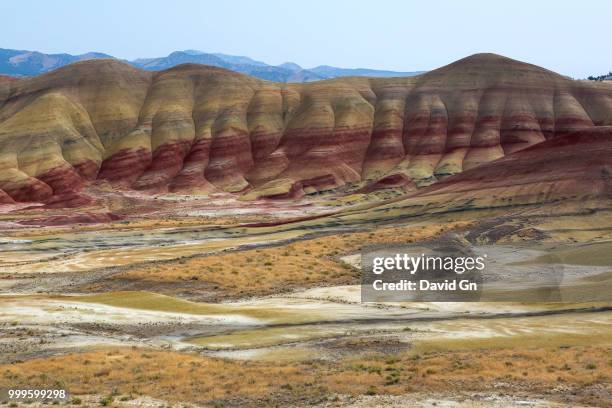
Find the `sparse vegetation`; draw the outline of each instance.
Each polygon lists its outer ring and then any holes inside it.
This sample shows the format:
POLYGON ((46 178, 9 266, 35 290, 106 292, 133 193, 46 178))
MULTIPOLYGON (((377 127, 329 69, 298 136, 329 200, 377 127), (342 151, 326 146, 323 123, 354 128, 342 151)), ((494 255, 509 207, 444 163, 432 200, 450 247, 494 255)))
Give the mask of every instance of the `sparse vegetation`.
MULTIPOLYGON (((579 346, 566 348, 500 349, 465 351, 430 352, 417 358, 409 352, 393 356, 374 354, 363 357, 350 357, 335 363, 279 363, 245 362, 209 358, 194 354, 165 351, 148 351, 144 353, 137 349, 114 349, 112 357, 104 350, 38 359, 0 366, 0 372, 9 373, 11 380, 5 376, 0 379, 0 386, 19 386, 25 384, 44 387, 54 379, 61 379, 71 391, 79 395, 102 394, 98 404, 109 407, 116 400, 123 400, 132 393, 142 394, 175 402, 206 401, 222 401, 233 396, 255 400, 264 396, 274 395, 281 396, 282 400, 339 394, 357 395, 402 394, 408 389, 431 390, 442 392, 490 390, 493 385, 503 383, 504 392, 527 390, 532 393, 545 392, 561 382, 575 394, 575 401, 603 406, 611 401, 602 393, 591 395, 590 387, 602 386, 612 380, 612 366, 597 367, 588 362, 606 360, 612 351, 610 347, 579 346), (109 376, 97 377, 94 373, 109 369, 109 376), (571 361, 575 367, 565 370, 563 366, 571 361), (562 367, 558 370, 550 370, 550 366, 562 367)), ((80 398, 73 397, 70 404, 79 405, 80 398)))
MULTIPOLYGON (((186 281, 196 281, 209 289, 214 288, 218 298, 236 298, 249 296, 264 295, 286 291, 296 287, 311 287, 319 284, 332 285, 354 284, 359 281, 360 270, 349 265, 338 258, 342 255, 357 251, 364 245, 373 245, 383 243, 406 243, 427 238, 452 229, 465 226, 467 222, 456 222, 449 224, 432 224, 425 226, 408 226, 379 228, 374 232, 361 232, 333 235, 294 242, 284 246, 264 248, 183 259, 168 262, 139 265, 127 268, 126 272, 113 275, 112 279, 120 281, 137 281, 147 283, 154 288, 159 284, 186 281)), ((100 290, 95 285, 89 289, 100 290)))
POLYGON ((607 74, 596 76, 589 76, 587 79, 591 81, 597 81, 612 80, 612 71, 611 71, 607 74))

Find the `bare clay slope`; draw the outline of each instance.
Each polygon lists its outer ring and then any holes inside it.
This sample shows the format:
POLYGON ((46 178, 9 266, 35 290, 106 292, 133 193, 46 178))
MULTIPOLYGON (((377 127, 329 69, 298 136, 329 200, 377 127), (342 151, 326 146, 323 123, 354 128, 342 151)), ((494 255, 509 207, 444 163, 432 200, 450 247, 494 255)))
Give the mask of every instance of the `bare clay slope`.
MULTIPOLYGON (((358 218, 368 219, 391 209, 396 210, 395 214, 416 215, 454 212, 468 210, 501 209, 516 215, 524 212, 549 216, 555 216, 554 204, 565 204, 563 211, 575 215, 600 209, 609 211, 612 200, 612 125, 571 132, 508 155, 500 159, 447 178, 409 195, 395 199, 376 207, 372 214, 361 214, 358 218)), ((606 220, 602 218, 600 227, 605 227, 606 220)))
POLYGON ((440 178, 471 169, 546 140, 586 128, 612 124, 612 85, 572 80, 544 69, 492 54, 478 54, 414 78, 345 78, 305 84, 276 84, 212 67, 188 64, 157 73, 141 71, 113 60, 98 60, 76 63, 37 78, 0 82, 0 201, 70 201, 77 191, 87 183, 100 178, 127 188, 155 191, 204 191, 221 190, 257 196, 284 197, 335 188, 350 183, 369 183, 390 178, 395 183, 422 186, 436 182, 440 178))

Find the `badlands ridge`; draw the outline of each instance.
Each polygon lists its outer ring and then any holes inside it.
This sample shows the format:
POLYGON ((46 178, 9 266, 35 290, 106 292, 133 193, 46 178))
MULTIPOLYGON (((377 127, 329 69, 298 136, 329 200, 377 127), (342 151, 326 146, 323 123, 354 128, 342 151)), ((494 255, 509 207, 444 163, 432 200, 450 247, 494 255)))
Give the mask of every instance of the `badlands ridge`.
POLYGON ((301 84, 272 83, 218 68, 189 64, 158 72, 142 71, 114 60, 95 60, 75 63, 39 77, 23 79, 0 78, 0 203, 39 202, 62 206, 76 206, 88 201, 82 187, 105 181, 118 188, 141 190, 154 193, 173 192, 204 193, 215 191, 233 192, 248 198, 289 198, 332 189, 401 187, 407 191, 434 184, 423 192, 457 190, 480 183, 502 189, 513 183, 513 173, 524 173, 520 180, 537 179, 540 168, 544 177, 569 171, 568 192, 584 172, 602 184, 598 191, 609 191, 610 159, 600 156, 596 164, 591 163, 602 150, 609 152, 612 134, 612 84, 573 80, 536 66, 491 54, 476 54, 420 76, 400 78, 344 78, 301 84), (571 161, 578 148, 582 152, 578 162, 571 161))

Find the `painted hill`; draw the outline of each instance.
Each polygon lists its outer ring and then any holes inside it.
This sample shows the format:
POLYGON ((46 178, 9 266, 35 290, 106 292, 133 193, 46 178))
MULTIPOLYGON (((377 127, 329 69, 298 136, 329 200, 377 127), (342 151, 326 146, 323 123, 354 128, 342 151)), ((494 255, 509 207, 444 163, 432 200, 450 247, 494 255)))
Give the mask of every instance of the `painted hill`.
MULTIPOLYGON (((413 76, 422 72, 401 72, 366 69, 350 69, 322 66, 311 69, 305 69, 294 63, 287 63, 275 66, 243 56, 235 56, 218 53, 206 53, 195 50, 175 51, 166 57, 150 58, 140 58, 133 61, 123 61, 141 69, 156 71, 166 70, 178 65, 188 63, 193 63, 214 66, 253 76, 262 79, 278 82, 307 82, 338 77, 351 76, 371 76, 378 77, 413 76)), ((5 49, 0 49, 0 74, 4 74, 16 76, 34 76, 45 73, 77 61, 102 58, 115 58, 109 55, 98 53, 89 53, 80 55, 60 54, 44 54, 39 52, 5 49)))
MULTIPOLYGON (((263 81, 215 67, 187 64, 159 72, 143 71, 112 59, 78 62, 39 77, 0 82, 0 200, 56 202, 75 196, 85 184, 102 179, 121 187, 155 192, 174 191, 206 192, 220 190, 244 194, 246 198, 265 197, 290 197, 343 187, 403 185, 407 188, 427 186, 466 170, 478 179, 481 167, 488 174, 497 174, 482 166, 540 143, 543 160, 570 160, 546 148, 554 140, 589 128, 612 125, 612 86, 606 82, 575 81, 535 66, 492 54, 477 54, 415 78, 345 78, 301 84, 286 84, 263 81)), ((510 172, 498 177, 511 178, 510 172)), ((528 172, 538 172, 536 165, 528 172)))
POLYGON ((506 156, 500 159, 447 178, 419 191, 408 199, 404 204, 414 205, 416 201, 425 206, 437 203, 451 203, 455 206, 466 206, 470 208, 517 207, 535 204, 576 201, 584 204, 583 211, 587 210, 586 203, 593 200, 610 203, 612 196, 612 126, 600 126, 574 132, 550 139, 506 156))

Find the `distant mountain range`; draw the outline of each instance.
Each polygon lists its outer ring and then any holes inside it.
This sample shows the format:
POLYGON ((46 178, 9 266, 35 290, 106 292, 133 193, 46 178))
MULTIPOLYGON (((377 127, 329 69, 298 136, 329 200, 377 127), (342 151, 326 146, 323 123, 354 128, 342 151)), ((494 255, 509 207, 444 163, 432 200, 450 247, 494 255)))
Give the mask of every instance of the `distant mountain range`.
POLYGON ((63 66, 77 61, 101 58, 113 58, 112 56, 101 53, 88 53, 80 55, 60 54, 44 54, 39 52, 8 49, 0 49, 0 74, 12 76, 34 76, 59 68, 63 66))
MULTIPOLYGON (((303 68, 297 64, 290 62, 275 66, 243 56, 236 56, 217 53, 206 53, 195 50, 175 51, 166 57, 152 58, 141 58, 131 61, 124 61, 136 67, 147 70, 162 70, 186 63, 195 63, 215 66, 228 69, 263 79, 278 82, 307 82, 338 77, 355 76, 387 77, 412 76, 420 74, 425 71, 401 72, 358 68, 354 69, 333 67, 324 65, 308 69, 303 68)), ((46 54, 34 51, 17 50, 0 48, 0 75, 19 76, 35 76, 77 61, 104 58, 116 58, 108 54, 93 52, 79 55, 63 54, 46 54)))

